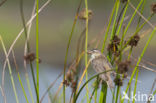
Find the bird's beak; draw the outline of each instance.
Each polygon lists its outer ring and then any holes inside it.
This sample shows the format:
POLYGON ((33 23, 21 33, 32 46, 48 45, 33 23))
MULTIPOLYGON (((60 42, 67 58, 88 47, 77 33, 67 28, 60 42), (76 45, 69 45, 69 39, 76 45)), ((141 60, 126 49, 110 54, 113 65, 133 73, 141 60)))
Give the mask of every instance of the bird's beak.
POLYGON ((90 54, 93 52, 91 50, 87 50, 87 53, 90 54))

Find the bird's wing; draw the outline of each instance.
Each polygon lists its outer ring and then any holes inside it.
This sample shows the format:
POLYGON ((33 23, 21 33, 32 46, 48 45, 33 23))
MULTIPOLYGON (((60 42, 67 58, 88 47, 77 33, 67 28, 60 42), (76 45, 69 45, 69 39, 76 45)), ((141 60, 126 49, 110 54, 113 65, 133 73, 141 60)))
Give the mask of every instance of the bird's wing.
MULTIPOLYGON (((109 70, 112 68, 110 66, 104 58, 96 58, 98 59, 94 59, 92 62, 93 69, 98 73, 105 72, 103 71, 109 70)), ((106 81, 109 87, 112 88, 113 87, 113 83, 110 75, 110 72, 106 72, 108 73, 101 74, 100 77, 102 80, 106 81)))

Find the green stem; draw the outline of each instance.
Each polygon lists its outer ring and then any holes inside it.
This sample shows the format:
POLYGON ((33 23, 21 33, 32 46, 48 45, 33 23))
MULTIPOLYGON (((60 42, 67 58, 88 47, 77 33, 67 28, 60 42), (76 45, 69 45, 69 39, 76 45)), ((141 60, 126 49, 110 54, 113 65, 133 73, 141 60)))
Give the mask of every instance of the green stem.
POLYGON ((112 40, 115 34, 115 28, 117 28, 116 25, 117 27, 116 22, 117 24, 117 18, 120 5, 120 0, 117 0, 117 3, 115 16, 112 30, 111 35, 111 40, 112 40))
MULTIPOLYGON (((137 69, 136 78, 134 90, 134 92, 133 96, 135 96, 137 87, 137 83, 138 77, 139 69, 137 69)), ((146 0, 144 0, 141 11, 141 14, 143 14, 144 9, 146 2, 146 0)), ((140 27, 139 26, 141 20, 141 16, 140 15, 138 22, 136 30, 140 27)), ((129 57, 129 59, 132 52, 132 48, 131 46, 131 51, 129 57)), ((135 99, 133 99, 133 103, 135 103, 135 99)))
MULTIPOLYGON (((144 9, 146 2, 146 0, 144 0, 141 11, 141 14, 143 14, 144 9)), ((137 23, 136 31, 139 27, 139 25, 141 21, 141 15, 138 20, 138 25, 137 23)))
MULTIPOLYGON (((23 0, 20 0, 20 12, 23 25, 25 34, 25 38, 27 39, 27 29, 26 28, 24 15, 23 10, 23 0)), ((30 62, 30 66, 33 80, 33 83, 35 88, 36 96, 38 103, 39 103, 39 94, 38 94, 36 82, 35 77, 33 65, 31 61, 30 62)), ((30 50, 30 46, 28 41, 27 43, 27 51, 29 54, 30 50)))
POLYGON ((33 97, 31 88, 29 78, 27 73, 26 72, 25 76, 27 83, 28 88, 32 102, 33 103, 34 103, 34 98, 33 97))
MULTIPOLYGON (((18 95, 17 94, 14 81, 14 78, 13 78, 11 66, 8 58, 6 58, 6 59, 8 63, 8 67, 11 81, 14 93, 16 99, 16 103, 19 103, 18 95)), ((2 37, 0 35, 0 40, 2 44, 2 47, 6 57, 7 57, 7 53, 6 48, 3 41, 2 37)))
POLYGON ((39 8, 39 0, 36 0, 36 15, 37 13, 36 18, 36 73, 37 71, 36 77, 37 81, 36 79, 37 83, 37 94, 38 98, 37 99, 37 103, 39 103, 39 16, 38 12, 39 8))
MULTIPOLYGON (((150 36, 141 54, 134 69, 132 73, 131 77, 129 81, 129 84, 128 84, 125 92, 127 93, 129 86, 130 86, 136 71, 137 70, 139 65, 141 61, 148 46, 154 35, 156 31, 156 27, 155 27, 150 36)), ((121 102, 122 103, 124 102, 124 98, 121 102)))
POLYGON ((110 29, 111 24, 115 10, 118 2, 117 1, 119 0, 116 0, 116 1, 113 8, 110 18, 107 29, 105 35, 105 37, 103 43, 101 52, 104 52, 106 42, 108 35, 108 33, 110 29))
POLYGON ((131 47, 131 48, 128 55, 128 59, 129 61, 132 53, 133 47, 131 47))
POLYGON ((96 85, 95 90, 95 97, 94 95, 95 99, 95 103, 97 102, 97 92, 99 84, 99 77, 97 77, 96 85))
MULTIPOLYGON (((65 58, 64 63, 64 74, 63 79, 65 82, 65 76, 66 70, 67 60, 69 48, 71 40, 73 33, 76 23, 77 22, 74 22, 71 34, 70 33, 69 40, 67 46, 65 58)), ((65 103, 65 93, 66 93, 65 89, 65 85, 63 85, 63 97, 64 103, 65 103)))
POLYGON ((123 44, 124 38, 128 30, 130 25, 131 25, 132 21, 134 18, 137 12, 137 11, 141 5, 143 1, 144 0, 141 0, 133 14, 126 28, 125 29, 124 33, 123 34, 123 38, 122 36, 121 43, 119 44, 123 44))
POLYGON ((124 21, 124 20, 128 7, 129 0, 126 2, 128 3, 126 3, 124 8, 122 9, 124 10, 121 20, 118 30, 117 29, 117 34, 115 35, 119 35, 122 25, 124 21))
POLYGON ((118 101, 119 94, 120 90, 120 86, 117 86, 116 98, 115 103, 119 102, 118 101))
POLYGON ((155 91, 154 90, 153 95, 155 95, 156 93, 156 88, 155 91))
MULTIPOLYGON (((138 77, 139 69, 137 69, 136 78, 134 90, 134 92, 133 96, 135 96, 136 92, 137 84, 138 77)), ((133 103, 135 103, 135 99, 133 99, 133 103)))
POLYGON ((18 78, 22 89, 24 95, 27 103, 29 103, 25 90, 23 84, 21 80, 21 78, 20 74, 18 70, 18 66, 16 62, 16 58, 14 54, 14 51, 12 51, 13 60, 15 65, 18 78))
POLYGON ((93 76, 84 83, 78 92, 75 99, 74 103, 76 103, 77 100, 84 87, 92 80, 102 74, 112 71, 116 70, 114 69, 110 69, 112 70, 108 70, 97 74, 93 76))
POLYGON ((112 103, 114 103, 115 98, 116 86, 115 84, 115 87, 114 87, 112 95, 113 95, 112 98, 112 103))
MULTIPOLYGON (((134 34, 133 32, 133 35, 131 37, 122 48, 121 51, 122 52, 127 45, 128 45, 131 40, 132 38, 133 40, 133 38, 144 26, 147 22, 146 20, 135 32, 134 34)), ((148 20, 149 20, 155 15, 152 14, 149 18, 148 16, 148 20)))
POLYGON ((95 82, 95 86, 91 96, 90 99, 89 103, 91 103, 91 101, 93 97, 94 93, 95 94, 94 99, 94 103, 98 102, 97 101, 97 92, 99 84, 99 77, 97 77, 97 80, 95 82))
MULTIPOLYGON (((88 1, 86 0, 85 1, 86 15, 86 35, 85 39, 86 37, 85 42, 85 66, 87 66, 88 62, 87 54, 88 44, 88 1)), ((87 95, 87 102, 89 102, 89 96, 88 91, 86 95, 87 95)), ((86 70, 86 82, 88 79, 88 74, 86 70)), ((87 83, 86 89, 88 89, 88 85, 87 83)))
MULTIPOLYGON (((128 97, 131 98, 131 85, 129 88, 129 92, 128 90, 129 94, 128 92, 128 97)), ((130 100, 128 100, 128 103, 130 103, 130 100)))
MULTIPOLYGON (((82 1, 83 0, 80 0, 80 3, 77 9, 76 15, 74 21, 72 28, 72 30, 69 37, 67 45, 65 57, 64 64, 63 77, 63 81, 65 81, 66 68, 67 64, 67 59, 70 45, 71 41, 74 31, 76 24, 78 16, 79 11, 82 1)), ((66 96, 65 85, 63 85, 63 86, 63 99, 64 103, 65 103, 65 96, 66 98, 65 94, 66 96)))
POLYGON ((22 88, 23 93, 27 102, 28 103, 29 103, 25 90, 23 86, 23 84, 21 80, 19 72, 18 73, 18 77, 20 84, 22 88))
MULTIPOLYGON (((94 88, 90 98, 89 103, 91 103, 91 101, 95 92, 96 89, 94 88)), ((95 101, 95 103, 96 103, 96 102, 95 101)))
POLYGON ((102 84, 102 86, 100 94, 100 98, 99 103, 106 103, 107 90, 107 83, 104 81, 102 84))

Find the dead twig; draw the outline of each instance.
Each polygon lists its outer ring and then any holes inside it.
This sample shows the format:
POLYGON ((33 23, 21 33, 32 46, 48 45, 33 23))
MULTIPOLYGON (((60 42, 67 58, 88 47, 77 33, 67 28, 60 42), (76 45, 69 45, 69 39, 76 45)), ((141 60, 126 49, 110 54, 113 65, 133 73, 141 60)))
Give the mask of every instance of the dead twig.
POLYGON ((154 29, 155 29, 155 26, 148 20, 137 10, 136 9, 133 4, 130 2, 129 1, 129 5, 135 10, 136 10, 137 14, 146 22, 154 29))
POLYGON ((3 0, 2 2, 1 0, 0 6, 1 6, 8 0, 3 0))
MULTIPOLYGON (((4 85, 4 84, 5 70, 7 62, 7 58, 8 58, 11 52, 17 41, 20 37, 24 31, 24 27, 17 36, 10 47, 8 53, 7 53, 5 61, 3 66, 2 77, 2 85, 4 85)), ((48 0, 38 11, 39 14, 51 1, 52 0, 48 0)), ((28 26, 35 18, 37 14, 36 12, 33 16, 33 18, 32 16, 28 22, 27 22, 26 26, 28 26)), ((4 88, 3 87, 3 89, 4 89, 4 88)))

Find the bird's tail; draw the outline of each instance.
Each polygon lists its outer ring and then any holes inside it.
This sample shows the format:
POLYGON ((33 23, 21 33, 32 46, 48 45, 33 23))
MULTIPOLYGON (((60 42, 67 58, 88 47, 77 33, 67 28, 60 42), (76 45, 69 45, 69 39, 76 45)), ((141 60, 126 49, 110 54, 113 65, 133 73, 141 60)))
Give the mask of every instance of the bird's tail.
POLYGON ((101 77, 100 78, 106 82, 109 88, 114 88, 113 82, 111 77, 110 74, 103 74, 99 76, 101 77))
POLYGON ((113 82, 111 78, 110 77, 108 81, 106 81, 106 82, 109 88, 114 88, 113 82))

